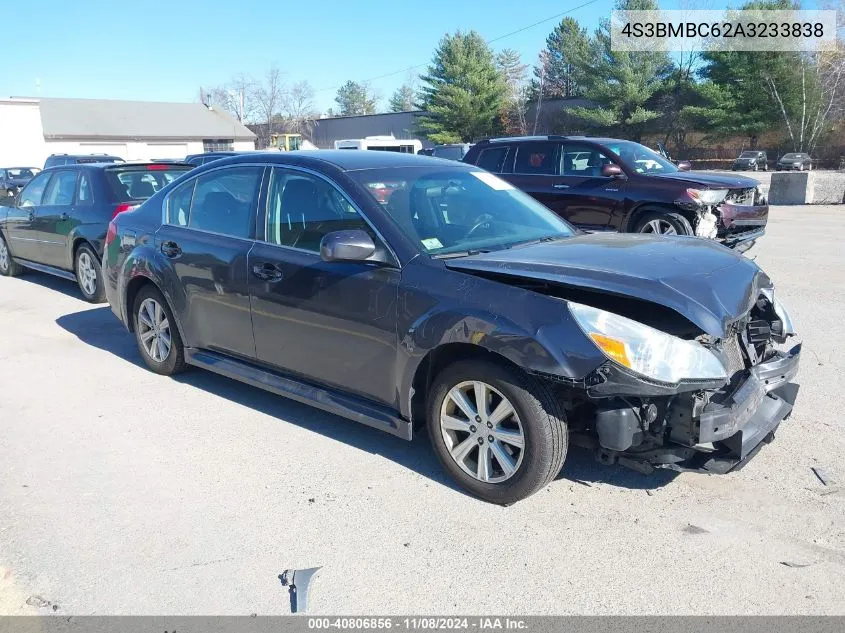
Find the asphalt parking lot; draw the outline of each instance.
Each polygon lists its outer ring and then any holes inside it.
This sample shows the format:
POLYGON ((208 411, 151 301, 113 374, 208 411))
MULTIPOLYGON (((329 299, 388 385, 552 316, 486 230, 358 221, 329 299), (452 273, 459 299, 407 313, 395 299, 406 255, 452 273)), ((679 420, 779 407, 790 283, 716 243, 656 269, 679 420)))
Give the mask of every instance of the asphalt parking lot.
POLYGON ((288 614, 291 602, 278 577, 285 569, 323 566, 311 590, 311 612, 362 614, 442 613, 517 614, 845 614, 845 418, 840 411, 845 382, 845 207, 773 207, 767 236, 748 253, 772 276, 804 339, 798 404, 776 437, 743 470, 724 476, 660 474, 646 476, 618 467, 601 467, 582 449, 573 448, 557 481, 527 500, 506 509, 482 503, 457 490, 441 471, 424 435, 412 444, 197 369, 172 380, 143 369, 133 341, 107 307, 83 303, 74 284, 36 273, 0 281, 0 613, 121 614, 288 614), (811 468, 822 468, 825 486, 811 468))

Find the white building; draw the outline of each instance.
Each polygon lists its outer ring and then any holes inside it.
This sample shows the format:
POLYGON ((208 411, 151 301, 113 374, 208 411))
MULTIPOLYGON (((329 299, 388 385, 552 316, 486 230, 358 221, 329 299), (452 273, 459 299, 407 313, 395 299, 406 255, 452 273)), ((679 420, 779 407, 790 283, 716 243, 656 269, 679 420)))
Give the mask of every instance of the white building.
POLYGON ((55 153, 80 154, 103 153, 119 156, 127 160, 142 160, 164 158, 183 158, 189 154, 227 150, 241 151, 254 150, 256 135, 225 112, 196 103, 173 103, 83 99, 11 98, 0 101, 0 166, 42 166, 49 155, 55 153))

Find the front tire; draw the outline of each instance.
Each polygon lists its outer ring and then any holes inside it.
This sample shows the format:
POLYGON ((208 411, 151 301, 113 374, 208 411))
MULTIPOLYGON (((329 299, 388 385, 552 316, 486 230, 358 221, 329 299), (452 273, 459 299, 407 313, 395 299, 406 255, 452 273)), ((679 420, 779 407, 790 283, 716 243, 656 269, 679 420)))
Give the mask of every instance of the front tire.
POLYGON ((98 258, 90 246, 83 244, 77 250, 74 263, 74 271, 77 282, 84 299, 91 303, 101 303, 105 301, 105 293, 102 275, 101 265, 98 258))
POLYGON ((666 235, 694 235, 690 222, 683 216, 677 213, 657 211, 649 211, 640 217, 633 231, 639 233, 666 235))
POLYGON ((2 234, 0 232, 0 275, 10 277, 14 277, 20 274, 23 268, 12 259, 12 255, 2 234))
POLYGON ((568 435, 564 412, 558 400, 554 398, 547 386, 521 371, 488 361, 468 360, 457 362, 443 370, 434 380, 428 398, 428 430, 435 451, 443 466, 462 488, 484 501, 504 505, 508 505, 526 498, 550 483, 560 471, 567 453, 568 435))
POLYGON ((133 323, 136 340, 141 356, 148 367, 155 373, 169 376, 182 372, 186 367, 183 343, 171 311, 161 292, 152 286, 144 286, 136 296, 133 308, 133 323))

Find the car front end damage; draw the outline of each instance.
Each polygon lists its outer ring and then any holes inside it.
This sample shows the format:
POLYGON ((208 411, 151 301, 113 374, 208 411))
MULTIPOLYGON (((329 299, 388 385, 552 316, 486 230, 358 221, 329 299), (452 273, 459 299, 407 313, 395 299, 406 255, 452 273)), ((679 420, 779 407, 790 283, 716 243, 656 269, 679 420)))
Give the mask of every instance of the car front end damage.
POLYGON ((751 187, 716 189, 688 189, 674 202, 678 207, 696 215, 692 224, 695 236, 717 240, 724 245, 740 252, 746 251, 752 247, 758 238, 764 235, 768 217, 768 201, 759 186, 751 187))
MULTIPOLYGON (((684 359, 680 349, 664 350, 668 361, 684 365, 674 377, 699 374, 671 381, 660 380, 631 369, 619 355, 639 344, 633 352, 655 357, 661 354, 635 341, 626 341, 624 333, 602 334, 589 322, 582 323, 585 333, 597 343, 609 360, 584 379, 577 390, 559 381, 561 397, 567 398, 572 443, 594 449, 598 460, 606 464, 618 463, 646 473, 656 468, 721 474, 740 468, 766 443, 772 440, 778 427, 791 414, 799 387, 793 380, 798 372, 801 344, 787 346, 787 340, 794 335, 789 317, 770 287, 762 290, 752 308, 744 316, 730 324, 725 336, 719 339, 702 334, 685 343, 702 348, 701 353, 715 357, 724 375, 715 377, 720 372, 708 357, 703 356, 710 367, 684 359)), ((655 337, 650 346, 666 346, 665 342, 655 337)), ((649 357, 651 375, 659 363, 649 357)))

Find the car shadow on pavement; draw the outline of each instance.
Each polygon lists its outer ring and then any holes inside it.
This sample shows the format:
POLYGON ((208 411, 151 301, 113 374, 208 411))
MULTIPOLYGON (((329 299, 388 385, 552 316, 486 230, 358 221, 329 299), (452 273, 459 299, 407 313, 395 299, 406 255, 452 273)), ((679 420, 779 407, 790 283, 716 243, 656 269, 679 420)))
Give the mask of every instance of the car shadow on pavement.
POLYGON ((71 298, 84 302, 81 292, 76 282, 49 274, 30 269, 26 269, 16 278, 63 294, 71 298))
MULTIPOLYGON (((306 405, 204 370, 194 369, 177 376, 173 379, 250 408, 352 446, 360 450, 387 458, 435 482, 461 493, 467 494, 456 485, 442 468, 424 432, 417 433, 417 438, 425 440, 409 443, 401 439, 306 405)), ((133 337, 112 313, 108 306, 60 316, 56 321, 57 325, 87 344, 110 353, 145 370, 133 337)), ((661 487, 669 482, 677 473, 658 471, 649 476, 618 466, 607 466, 597 463, 589 451, 576 447, 571 447, 563 469, 556 479, 589 486, 600 484, 623 488, 647 490, 661 487)))

